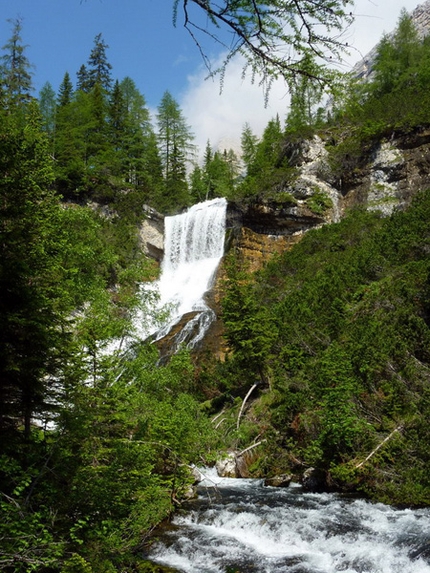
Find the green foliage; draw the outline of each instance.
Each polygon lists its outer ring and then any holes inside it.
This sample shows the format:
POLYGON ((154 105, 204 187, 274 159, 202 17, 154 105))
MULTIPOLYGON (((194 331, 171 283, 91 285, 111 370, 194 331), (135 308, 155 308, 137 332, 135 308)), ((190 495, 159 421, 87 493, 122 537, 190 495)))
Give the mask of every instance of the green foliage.
POLYGON ((409 15, 403 10, 399 19, 398 25, 393 35, 384 37, 378 45, 372 79, 364 83, 355 78, 347 79, 343 89, 338 94, 339 98, 335 100, 331 124, 335 144, 332 149, 332 160, 335 170, 347 188, 356 171, 361 169, 362 162, 371 151, 373 144, 382 138, 387 137, 395 131, 408 131, 417 126, 426 125, 429 121, 429 82, 430 44, 427 38, 420 39, 409 15))
POLYGON ((235 354, 225 366, 230 369, 230 388, 241 388, 243 379, 249 380, 249 366, 267 373, 272 391, 261 419, 256 415, 257 407, 253 407, 254 422, 262 433, 271 436, 273 463, 277 466, 282 450, 290 470, 296 468, 298 462, 323 469, 338 486, 361 491, 376 499, 414 504, 428 503, 430 488, 424 469, 429 444, 427 432, 421 425, 427 417, 430 364, 429 278, 430 268, 428 258, 429 239, 430 192, 424 192, 416 199, 408 211, 394 213, 388 220, 364 211, 353 211, 339 223, 308 232, 294 248, 274 259, 252 280, 237 273, 229 275, 231 283, 225 296, 227 341, 235 354))
MULTIPOLYGON (((284 77, 290 89, 300 76, 314 83, 330 84, 336 75, 330 67, 326 66, 326 60, 339 57, 345 46, 339 41, 338 32, 353 19, 347 1, 337 0, 316 2, 304 0, 298 4, 283 0, 269 0, 265 2, 256 2, 252 0, 243 0, 219 6, 197 0, 191 2, 203 11, 203 18, 208 24, 204 27, 199 26, 199 17, 194 20, 186 2, 175 0, 173 12, 175 24, 178 17, 178 5, 184 3, 184 24, 201 51, 205 43, 200 34, 205 35, 225 46, 225 31, 228 35, 233 34, 236 40, 229 48, 222 66, 217 71, 221 73, 221 84, 227 64, 239 53, 245 60, 244 72, 249 71, 253 77, 260 77, 267 97, 273 78, 284 77), (323 54, 323 58, 315 57, 323 54)), ((209 67, 209 58, 203 53, 205 63, 209 67)))
POLYGON ((272 342, 276 335, 276 330, 271 322, 269 317, 265 311, 265 307, 259 304, 249 277, 238 268, 234 259, 228 268, 228 281, 226 285, 226 291, 222 301, 222 317, 226 331, 226 337, 230 347, 234 352, 234 360, 247 372, 262 382, 266 382, 264 363, 267 358, 272 342))
POLYGON ((31 71, 30 63, 26 55, 26 47, 23 43, 21 34, 22 28, 22 22, 20 18, 8 21, 12 26, 12 34, 9 40, 2 48, 5 53, 1 58, 0 79, 1 90, 3 94, 4 100, 3 104, 12 107, 24 105, 30 101, 32 88, 31 71))
POLYGON ((179 106, 170 93, 166 91, 163 96, 158 109, 157 117, 159 145, 164 177, 164 187, 160 195, 155 198, 155 206, 163 211, 167 211, 178 206, 188 206, 190 201, 186 177, 186 163, 194 148, 192 144, 193 136, 179 106))
POLYGON ((242 136, 242 147, 244 154, 247 171, 243 180, 236 188, 233 198, 257 198, 262 199, 267 198, 276 200, 278 195, 285 193, 284 189, 295 173, 284 153, 285 136, 281 128, 279 117, 270 120, 263 133, 262 140, 258 141, 246 126, 242 136))
POLYGON ((310 198, 307 199, 306 204, 313 212, 317 214, 322 215, 328 210, 333 207, 333 203, 330 197, 323 191, 317 188, 315 189, 310 198))

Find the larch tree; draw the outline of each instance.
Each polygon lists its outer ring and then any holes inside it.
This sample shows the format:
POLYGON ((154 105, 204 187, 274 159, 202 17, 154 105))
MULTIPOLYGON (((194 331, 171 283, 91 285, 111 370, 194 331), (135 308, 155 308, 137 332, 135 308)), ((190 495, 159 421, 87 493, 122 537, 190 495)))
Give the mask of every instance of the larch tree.
POLYGON ((221 71, 221 80, 227 65, 237 54, 244 58, 244 72, 250 70, 252 77, 259 77, 267 93, 274 78, 283 77, 289 85, 297 76, 306 76, 324 84, 332 81, 334 74, 333 69, 325 64, 341 57, 347 46, 344 36, 345 28, 352 23, 352 0, 270 0, 261 1, 250 0, 174 0, 174 21, 176 25, 180 18, 179 9, 181 7, 183 25, 188 31, 199 49, 211 75, 221 71), (212 69, 205 41, 216 42, 225 48, 227 54, 220 68, 212 69))
POLYGON ((193 140, 193 135, 183 115, 179 105, 170 93, 166 90, 158 107, 157 119, 158 129, 158 139, 162 163, 165 186, 164 193, 160 200, 160 207, 164 209, 186 206, 189 202, 189 197, 186 176, 186 162, 194 151, 193 140))

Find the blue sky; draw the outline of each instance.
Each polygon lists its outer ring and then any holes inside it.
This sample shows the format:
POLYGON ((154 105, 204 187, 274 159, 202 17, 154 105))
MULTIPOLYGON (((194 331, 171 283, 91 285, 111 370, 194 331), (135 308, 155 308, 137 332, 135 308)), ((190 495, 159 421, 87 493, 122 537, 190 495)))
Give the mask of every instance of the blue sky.
MULTIPOLYGON (((233 61, 227 71, 224 90, 220 96, 218 81, 205 80, 207 73, 198 50, 179 18, 176 29, 172 23, 172 0, 0 0, 0 47, 6 43, 11 33, 11 26, 7 19, 21 17, 23 21, 22 40, 28 45, 27 55, 34 67, 33 82, 37 93, 47 80, 56 92, 67 70, 74 82, 79 67, 87 62, 96 35, 101 33, 108 46, 107 56, 113 67, 112 74, 115 80, 130 76, 146 99, 149 108, 156 109, 165 90, 169 90, 180 104, 195 135, 197 144, 203 148, 208 139, 215 145, 229 146, 230 142, 238 139, 245 122, 249 123, 256 134, 260 134, 269 120, 277 113, 284 119, 288 109, 288 100, 286 86, 280 81, 273 87, 268 108, 264 108, 263 96, 259 87, 241 79, 241 63, 233 61)), ((410 11, 418 4, 418 0, 356 0, 353 12, 356 16, 355 24, 345 33, 345 40, 356 49, 345 63, 346 70, 378 42, 383 32, 390 32, 395 26, 402 7, 410 11)), ((221 47, 209 43, 206 51, 215 61, 221 57, 221 47)))
POLYGON ((1 46, 10 36, 10 24, 6 19, 19 17, 23 19, 22 37, 27 47, 27 56, 34 65, 34 83, 37 92, 46 81, 50 81, 56 91, 67 70, 74 82, 80 64, 86 64, 96 36, 100 32, 108 45, 107 56, 113 67, 112 73, 114 78, 122 79, 128 75, 134 80, 151 105, 156 106, 167 88, 177 96, 185 88, 187 75, 200 65, 200 56, 181 25, 174 27, 172 23, 172 2, 164 0, 0 0, 1 12, 4 17, 0 23, 1 46))

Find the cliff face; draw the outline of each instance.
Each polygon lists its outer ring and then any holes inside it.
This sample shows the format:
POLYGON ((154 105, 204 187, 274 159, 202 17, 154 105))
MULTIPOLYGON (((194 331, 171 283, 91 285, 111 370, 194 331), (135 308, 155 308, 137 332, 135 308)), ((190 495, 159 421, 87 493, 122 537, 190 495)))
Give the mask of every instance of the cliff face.
MULTIPOLYGON (((279 199, 267 201, 233 202, 228 204, 226 250, 234 248, 245 269, 254 273, 273 255, 290 248, 310 229, 338 221, 349 208, 360 205, 370 210, 378 210, 388 217, 395 209, 401 209, 408 205, 417 192, 430 186, 430 128, 420 128, 409 134, 394 134, 390 139, 378 142, 360 162, 360 167, 344 182, 332 172, 325 143, 318 137, 293 145, 290 150, 296 164, 296 176, 274 196, 279 199)), ((146 253, 161 262, 163 253, 163 217, 154 211, 147 209, 147 217, 141 228, 141 241, 146 253)), ((221 319, 210 327, 201 350, 222 359, 226 352, 221 319)), ((222 263, 212 290, 206 295, 210 307, 220 316, 220 304, 225 273, 222 263)))
MULTIPOLYGON (((430 28, 430 0, 426 0, 426 1, 418 5, 410 14, 412 21, 414 24, 418 34, 419 38, 423 38, 429 34, 430 28)), ((372 78, 374 64, 377 52, 377 45, 372 50, 361 59, 354 67, 352 71, 353 75, 365 81, 372 78)))
POLYGON ((396 209, 403 209, 420 190, 430 187, 430 128, 419 128, 412 133, 393 135, 391 139, 378 142, 362 160, 361 167, 346 182, 336 178, 330 167, 326 147, 319 137, 303 144, 306 150, 298 167, 297 176, 279 195, 289 197, 285 200, 257 203, 229 204, 227 225, 233 234, 233 243, 242 258, 249 261, 249 270, 256 270, 268 257, 295 244, 306 231, 324 224, 338 221, 348 209, 354 206, 362 206, 370 210, 377 210, 388 216, 396 209))

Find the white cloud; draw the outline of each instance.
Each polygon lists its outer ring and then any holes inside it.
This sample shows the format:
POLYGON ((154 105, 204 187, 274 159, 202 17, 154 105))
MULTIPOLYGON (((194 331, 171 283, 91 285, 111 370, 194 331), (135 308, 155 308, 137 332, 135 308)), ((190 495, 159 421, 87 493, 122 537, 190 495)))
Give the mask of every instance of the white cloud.
MULTIPOLYGON (((242 60, 234 59, 227 65, 222 93, 220 94, 219 78, 205 79, 208 71, 203 67, 188 77, 188 85, 180 100, 181 107, 196 137, 195 142, 202 153, 209 138, 213 147, 227 148, 240 146, 240 137, 244 124, 248 122, 256 136, 261 135, 269 120, 278 113, 282 122, 288 111, 288 91, 284 81, 274 82, 271 90, 267 108, 264 107, 264 97, 262 87, 251 82, 249 78, 242 80, 242 60)), ((350 56, 345 58, 345 63, 340 69, 347 71, 381 39, 383 33, 392 31, 396 26, 402 6, 411 12, 418 4, 417 0, 356 0, 353 12, 356 20, 342 36, 342 40, 351 46, 350 56)))
POLYGON ((208 71, 202 67, 193 75, 188 77, 188 86, 181 98, 180 104, 185 116, 195 135, 195 142, 203 153, 209 138, 212 147, 233 148, 240 147, 240 139, 244 124, 249 123, 253 132, 257 135, 261 135, 269 120, 279 114, 282 122, 288 110, 288 101, 287 87, 283 81, 275 82, 270 90, 268 104, 265 109, 263 88, 257 84, 252 84, 250 77, 242 79, 243 62, 238 58, 231 61, 227 67, 224 79, 222 92, 220 93, 220 77, 206 79, 208 71))

